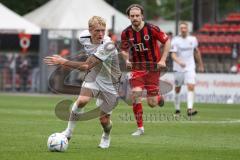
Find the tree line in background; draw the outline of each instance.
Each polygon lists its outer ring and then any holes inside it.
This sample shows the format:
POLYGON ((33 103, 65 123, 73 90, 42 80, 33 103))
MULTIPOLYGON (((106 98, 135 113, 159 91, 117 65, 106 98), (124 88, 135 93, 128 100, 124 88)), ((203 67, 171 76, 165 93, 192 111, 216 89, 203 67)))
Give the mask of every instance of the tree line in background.
POLYGON ((12 10, 21 15, 27 14, 29 12, 37 8, 42 5, 48 1, 50 0, 0 0, 1 3, 5 5, 12 10))
MULTIPOLYGON (((167 19, 174 19, 175 17, 175 6, 176 0, 104 0, 108 3, 119 10, 123 13, 125 13, 126 8, 131 4, 133 3, 137 3, 143 5, 145 9, 145 18, 149 20, 150 19, 162 18, 167 19)), ((45 3, 49 1, 50 0, 24 0, 20 1, 16 0, 0 0, 0 2, 16 12, 17 13, 21 15, 23 15, 37 8, 45 3)), ((236 11, 236 10, 240 11, 240 0, 218 0, 219 4, 219 16, 222 17, 227 13, 230 11, 236 11)), ((193 0, 179 0, 181 12, 180 17, 183 20, 192 20, 192 4, 193 0)))

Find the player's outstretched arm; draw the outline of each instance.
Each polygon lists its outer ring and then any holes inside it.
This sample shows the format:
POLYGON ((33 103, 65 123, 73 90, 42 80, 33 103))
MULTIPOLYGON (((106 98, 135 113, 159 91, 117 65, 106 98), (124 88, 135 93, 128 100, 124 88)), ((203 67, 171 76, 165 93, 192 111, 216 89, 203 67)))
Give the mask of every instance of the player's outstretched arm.
POLYGON ((122 56, 126 64, 127 69, 132 69, 132 65, 130 61, 129 60, 129 53, 123 50, 121 52, 121 56, 122 56))
POLYGON ((119 53, 121 53, 121 55, 125 61, 129 60, 129 53, 123 50, 119 53))
POLYGON ((84 70, 88 70, 92 68, 98 64, 101 63, 101 60, 94 56, 91 56, 84 62, 71 61, 64 58, 58 55, 54 55, 52 56, 48 56, 44 58, 44 62, 48 65, 59 65, 69 67, 75 69, 84 70))
POLYGON ((161 59, 158 64, 160 68, 161 67, 166 67, 166 60, 168 56, 171 44, 170 45, 170 40, 168 39, 165 43, 163 49, 163 53, 161 59))
POLYGON ((195 52, 194 56, 195 55, 196 60, 198 64, 198 69, 200 72, 204 72, 204 67, 201 55, 200 50, 197 48, 196 47, 194 54, 195 52))

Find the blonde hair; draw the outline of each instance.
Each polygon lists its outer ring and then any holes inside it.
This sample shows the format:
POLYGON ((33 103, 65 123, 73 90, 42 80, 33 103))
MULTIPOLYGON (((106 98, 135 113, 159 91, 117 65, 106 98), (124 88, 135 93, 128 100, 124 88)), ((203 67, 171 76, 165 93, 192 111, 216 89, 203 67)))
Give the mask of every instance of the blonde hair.
POLYGON ((88 22, 88 25, 89 29, 96 26, 96 25, 100 25, 106 27, 106 23, 105 19, 101 18, 103 17, 96 16, 94 16, 90 18, 88 22))
POLYGON ((185 21, 181 21, 179 24, 179 26, 182 25, 182 24, 187 26, 188 28, 188 23, 185 21))

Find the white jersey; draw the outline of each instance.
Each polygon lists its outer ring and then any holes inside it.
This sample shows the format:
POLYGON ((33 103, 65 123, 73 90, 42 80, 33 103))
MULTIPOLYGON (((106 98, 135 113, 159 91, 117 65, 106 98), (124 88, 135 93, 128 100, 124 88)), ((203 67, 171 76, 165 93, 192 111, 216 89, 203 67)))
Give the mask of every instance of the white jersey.
POLYGON ((80 44, 82 44, 84 48, 85 54, 86 52, 89 56, 90 55, 94 54, 97 50, 99 46, 104 45, 102 44, 104 43, 111 42, 111 41, 110 37, 106 36, 105 35, 103 41, 104 42, 100 45, 101 44, 92 44, 91 41, 91 36, 89 30, 86 30, 82 31, 79 35, 79 40, 80 44))
POLYGON ((177 56, 179 59, 180 60, 186 64, 186 67, 183 68, 178 64, 174 61, 173 64, 173 71, 182 72, 191 71, 195 71, 195 66, 196 68, 194 57, 194 49, 198 47, 198 42, 196 38, 197 37, 191 36, 190 35, 185 38, 181 37, 182 36, 177 36, 172 39, 171 43, 171 47, 170 52, 175 52, 177 56))
POLYGON ((98 85, 98 89, 103 90, 109 92, 113 94, 117 94, 116 87, 114 84, 118 83, 121 75, 118 58, 118 53, 110 38, 111 37, 105 36, 102 43, 100 44, 92 44, 91 41, 91 36, 88 30, 84 30, 80 35, 79 40, 82 45, 83 45, 84 49, 85 52, 89 55, 94 55, 94 56, 102 61, 102 63, 92 68, 88 74, 85 79, 86 82, 94 82, 98 85))

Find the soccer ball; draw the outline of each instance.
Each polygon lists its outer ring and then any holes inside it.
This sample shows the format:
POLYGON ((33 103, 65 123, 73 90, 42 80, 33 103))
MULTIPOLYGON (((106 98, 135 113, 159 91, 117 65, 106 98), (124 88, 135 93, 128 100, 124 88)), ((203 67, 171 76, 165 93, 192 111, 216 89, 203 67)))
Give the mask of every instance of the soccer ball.
POLYGON ((47 144, 49 151, 53 151, 62 152, 67 150, 68 146, 68 140, 65 135, 64 135, 60 133, 53 133, 53 134, 49 136, 47 143, 47 144))

